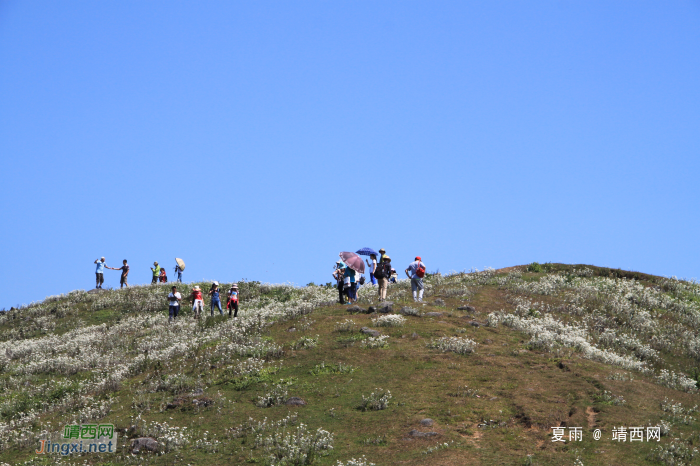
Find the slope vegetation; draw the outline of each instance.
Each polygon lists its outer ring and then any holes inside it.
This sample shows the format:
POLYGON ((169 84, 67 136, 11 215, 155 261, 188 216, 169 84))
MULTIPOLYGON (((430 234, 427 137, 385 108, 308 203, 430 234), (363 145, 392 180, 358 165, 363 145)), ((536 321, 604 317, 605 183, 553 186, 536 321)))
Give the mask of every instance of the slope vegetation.
MULTIPOLYGON (((700 286, 693 282, 590 266, 534 263, 509 269, 427 276, 425 303, 414 303, 407 280, 389 286, 390 309, 378 306, 375 287, 362 288, 357 308, 336 304, 337 290, 326 286, 299 287, 240 282, 241 310, 238 319, 216 316, 194 320, 186 305, 178 322, 167 322, 167 284, 97 292, 76 291, 0 315, 0 464, 188 464, 443 465, 496 464, 581 465, 698 464, 697 402, 700 373, 700 286), (35 454, 40 438, 61 442, 65 425, 114 424, 120 438, 117 453, 35 454), (155 438, 154 451, 131 452, 134 438, 155 438)), ((195 283, 180 286, 184 296, 195 283)))

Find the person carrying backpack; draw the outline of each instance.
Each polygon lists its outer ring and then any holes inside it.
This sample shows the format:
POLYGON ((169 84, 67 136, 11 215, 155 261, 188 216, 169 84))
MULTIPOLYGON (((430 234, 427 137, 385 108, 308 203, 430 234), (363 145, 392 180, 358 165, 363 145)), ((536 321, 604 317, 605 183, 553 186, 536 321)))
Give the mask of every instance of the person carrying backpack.
POLYGON ((374 275, 377 280, 378 284, 378 293, 380 301, 385 301, 387 292, 388 282, 390 276, 391 266, 391 258, 385 254, 381 262, 377 266, 374 271, 374 275))
POLYGON ((422 302, 424 288, 423 279, 426 269, 425 265, 421 261, 421 257, 417 256, 414 261, 407 268, 405 272, 411 280, 411 285, 414 301, 422 302))

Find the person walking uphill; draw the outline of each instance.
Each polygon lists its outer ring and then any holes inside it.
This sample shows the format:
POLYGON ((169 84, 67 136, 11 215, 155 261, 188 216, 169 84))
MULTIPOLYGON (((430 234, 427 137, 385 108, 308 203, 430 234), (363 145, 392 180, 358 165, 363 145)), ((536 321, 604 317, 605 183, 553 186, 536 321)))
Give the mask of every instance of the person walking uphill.
POLYGON ((411 285, 414 301, 422 302, 424 288, 423 279, 426 269, 425 265, 421 261, 421 257, 417 256, 414 261, 407 268, 405 272, 411 280, 411 285))
POLYGON ((222 308, 220 300, 220 295, 218 282, 214 282, 214 283, 210 291, 207 293, 211 295, 210 311, 210 315, 213 316, 214 306, 217 306, 221 315, 223 315, 222 308))
POLYGON ((388 282, 390 276, 391 266, 391 258, 387 255, 383 255, 383 260, 378 265, 375 270, 374 275, 378 282, 378 293, 380 301, 385 301, 387 292, 388 282))
POLYGON ((96 289, 102 289, 102 285, 104 281, 104 268, 106 267, 105 262, 105 257, 101 257, 100 259, 95 260, 94 264, 97 264, 95 273, 96 277, 96 289))
POLYGON ((228 308, 229 317, 231 317, 231 309, 235 310, 234 311, 233 317, 237 319, 238 307, 238 286, 235 282, 231 287, 228 293, 227 310, 228 308))
POLYGON ((182 298, 181 294, 177 291, 177 287, 172 285, 171 292, 168 296, 169 308, 169 322, 171 322, 174 318, 176 321, 179 313, 180 306, 180 302, 182 298))
POLYGON ((191 296, 192 303, 193 307, 192 308, 194 315, 195 319, 199 318, 203 312, 203 297, 202 292, 199 286, 194 286, 191 296))
POLYGON ((155 284, 158 282, 160 274, 161 268, 158 264, 157 260, 155 263, 154 261, 154 267, 151 267, 152 273, 153 275, 151 284, 155 284))

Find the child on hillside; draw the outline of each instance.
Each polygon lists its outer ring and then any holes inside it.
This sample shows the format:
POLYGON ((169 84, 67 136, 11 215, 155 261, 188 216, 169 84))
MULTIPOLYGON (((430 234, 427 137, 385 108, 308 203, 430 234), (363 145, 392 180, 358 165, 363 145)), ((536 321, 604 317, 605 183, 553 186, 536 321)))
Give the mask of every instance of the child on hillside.
POLYGON ((233 317, 237 319, 238 307, 238 287, 236 283, 232 284, 228 294, 227 308, 229 313, 229 317, 231 317, 231 309, 235 310, 234 311, 233 317))
POLYGON ((167 283, 167 279, 166 270, 164 267, 160 269, 159 280, 161 283, 167 283))
POLYGON ((203 299, 202 292, 199 286, 194 286, 191 297, 192 302, 193 306, 194 318, 196 319, 200 317, 203 311, 203 299))

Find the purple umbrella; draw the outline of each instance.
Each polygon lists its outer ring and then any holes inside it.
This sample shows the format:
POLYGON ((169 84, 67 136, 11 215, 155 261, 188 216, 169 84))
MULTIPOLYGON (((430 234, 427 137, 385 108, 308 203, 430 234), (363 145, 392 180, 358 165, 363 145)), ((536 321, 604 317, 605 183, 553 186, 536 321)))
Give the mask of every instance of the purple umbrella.
POLYGON ((339 255, 341 259, 347 266, 359 273, 363 274, 365 270, 365 264, 361 257, 355 253, 351 252, 341 252, 339 255))

